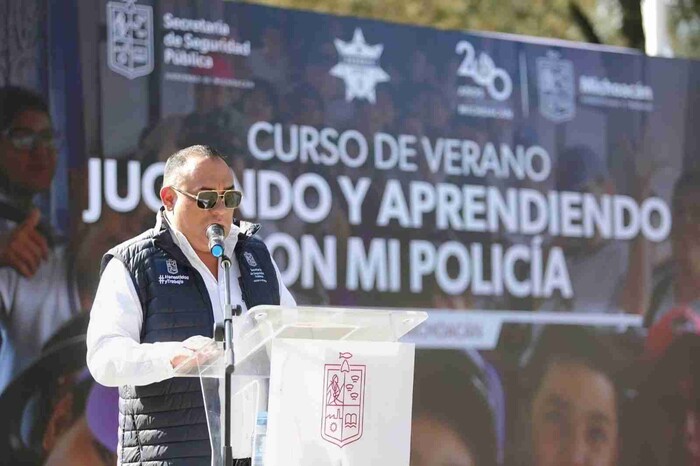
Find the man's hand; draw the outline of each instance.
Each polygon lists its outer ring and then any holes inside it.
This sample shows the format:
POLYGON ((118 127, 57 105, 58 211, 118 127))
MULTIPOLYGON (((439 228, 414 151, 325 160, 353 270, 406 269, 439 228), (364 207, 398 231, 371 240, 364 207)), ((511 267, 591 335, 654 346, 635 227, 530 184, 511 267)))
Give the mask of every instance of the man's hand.
POLYGON ((16 270, 25 277, 30 278, 34 275, 41 264, 41 262, 47 258, 49 251, 48 243, 41 233, 38 232, 36 228, 39 223, 40 213, 38 209, 34 209, 23 222, 10 232, 8 240, 4 244, 0 244, 0 266, 10 266, 16 270))
POLYGON ((212 339, 207 337, 197 335, 187 339, 182 343, 182 347, 171 357, 170 362, 174 369, 191 359, 193 363, 191 369, 195 369, 196 365, 194 357, 199 353, 200 357, 198 362, 202 362, 207 359, 207 355, 210 351, 215 352, 217 348, 216 342, 212 339))

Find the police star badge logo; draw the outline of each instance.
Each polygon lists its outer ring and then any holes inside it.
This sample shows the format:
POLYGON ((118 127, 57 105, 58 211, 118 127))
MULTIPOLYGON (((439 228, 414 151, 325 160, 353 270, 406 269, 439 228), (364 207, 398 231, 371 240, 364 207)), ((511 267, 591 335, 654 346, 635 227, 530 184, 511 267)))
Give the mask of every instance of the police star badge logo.
POLYGON ((352 41, 346 42, 336 38, 334 43, 339 55, 339 62, 330 71, 331 75, 344 80, 346 88, 345 98, 348 102, 356 99, 364 99, 374 104, 376 100, 376 88, 377 84, 390 81, 390 77, 379 65, 379 59, 383 51, 383 44, 370 45, 366 43, 362 30, 358 27, 354 32, 352 41))
POLYGON ((574 73, 573 64, 570 60, 561 59, 558 53, 551 51, 544 57, 538 57, 537 62, 537 75, 539 106, 539 110, 542 116, 556 123, 566 122, 574 118, 576 109, 574 73))
POLYGON ((154 70, 153 43, 153 16, 152 7, 144 5, 136 5, 136 0, 125 0, 121 2, 107 2, 108 52, 108 65, 111 70, 129 79, 133 79, 150 74, 154 70))
POLYGON ((341 448, 360 439, 363 433, 365 385, 366 377, 366 365, 349 364, 349 360, 354 356, 350 352, 340 352, 338 359, 342 362, 338 364, 325 364, 324 369, 324 401, 321 434, 323 439, 341 448))

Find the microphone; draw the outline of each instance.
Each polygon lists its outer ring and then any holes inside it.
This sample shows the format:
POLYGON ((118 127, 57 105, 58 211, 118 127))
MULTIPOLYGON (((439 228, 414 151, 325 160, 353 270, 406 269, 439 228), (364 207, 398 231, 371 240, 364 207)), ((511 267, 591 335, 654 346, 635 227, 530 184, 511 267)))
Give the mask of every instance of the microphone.
POLYGON ((209 241, 208 246, 212 255, 217 258, 223 256, 224 252, 224 229, 222 225, 218 224, 212 224, 207 227, 206 231, 206 235, 209 241))

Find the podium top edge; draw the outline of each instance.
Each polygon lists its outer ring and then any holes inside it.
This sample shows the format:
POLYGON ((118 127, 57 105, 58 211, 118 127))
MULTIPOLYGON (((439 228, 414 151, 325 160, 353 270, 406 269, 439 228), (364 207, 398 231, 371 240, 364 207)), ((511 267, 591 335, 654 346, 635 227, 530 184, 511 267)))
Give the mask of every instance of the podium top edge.
POLYGON ((248 314, 255 311, 280 310, 286 310, 298 312, 324 312, 335 313, 342 312, 347 313, 370 314, 390 314, 403 315, 415 317, 424 316, 427 320, 428 314, 426 311, 414 309, 391 308, 375 307, 357 307, 335 306, 310 306, 308 305, 298 306, 258 305, 248 310, 248 314))

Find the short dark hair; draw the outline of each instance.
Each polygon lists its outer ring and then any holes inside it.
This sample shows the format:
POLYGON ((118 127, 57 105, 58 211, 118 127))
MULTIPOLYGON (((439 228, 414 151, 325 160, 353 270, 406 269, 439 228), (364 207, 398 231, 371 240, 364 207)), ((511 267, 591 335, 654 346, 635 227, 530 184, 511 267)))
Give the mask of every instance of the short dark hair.
POLYGON ((48 107, 44 98, 39 94, 31 90, 15 86, 7 86, 0 89, 0 131, 9 127, 18 115, 27 110, 34 110, 49 114, 48 107))
POLYGON ((213 147, 206 145, 194 145, 180 150, 168 157, 165 165, 163 177, 163 186, 167 186, 176 185, 179 180, 180 170, 190 159, 196 157, 219 158, 228 164, 228 160, 213 147))
POLYGON ((580 364, 593 370, 605 376, 611 383, 615 390, 618 410, 621 404, 625 385, 624 380, 627 375, 628 363, 626 351, 615 342, 621 339, 621 335, 613 334, 603 334, 592 329, 578 326, 573 326, 552 325, 545 328, 537 340, 527 360, 521 381, 530 402, 537 391, 550 368, 557 363, 571 363, 580 364))

